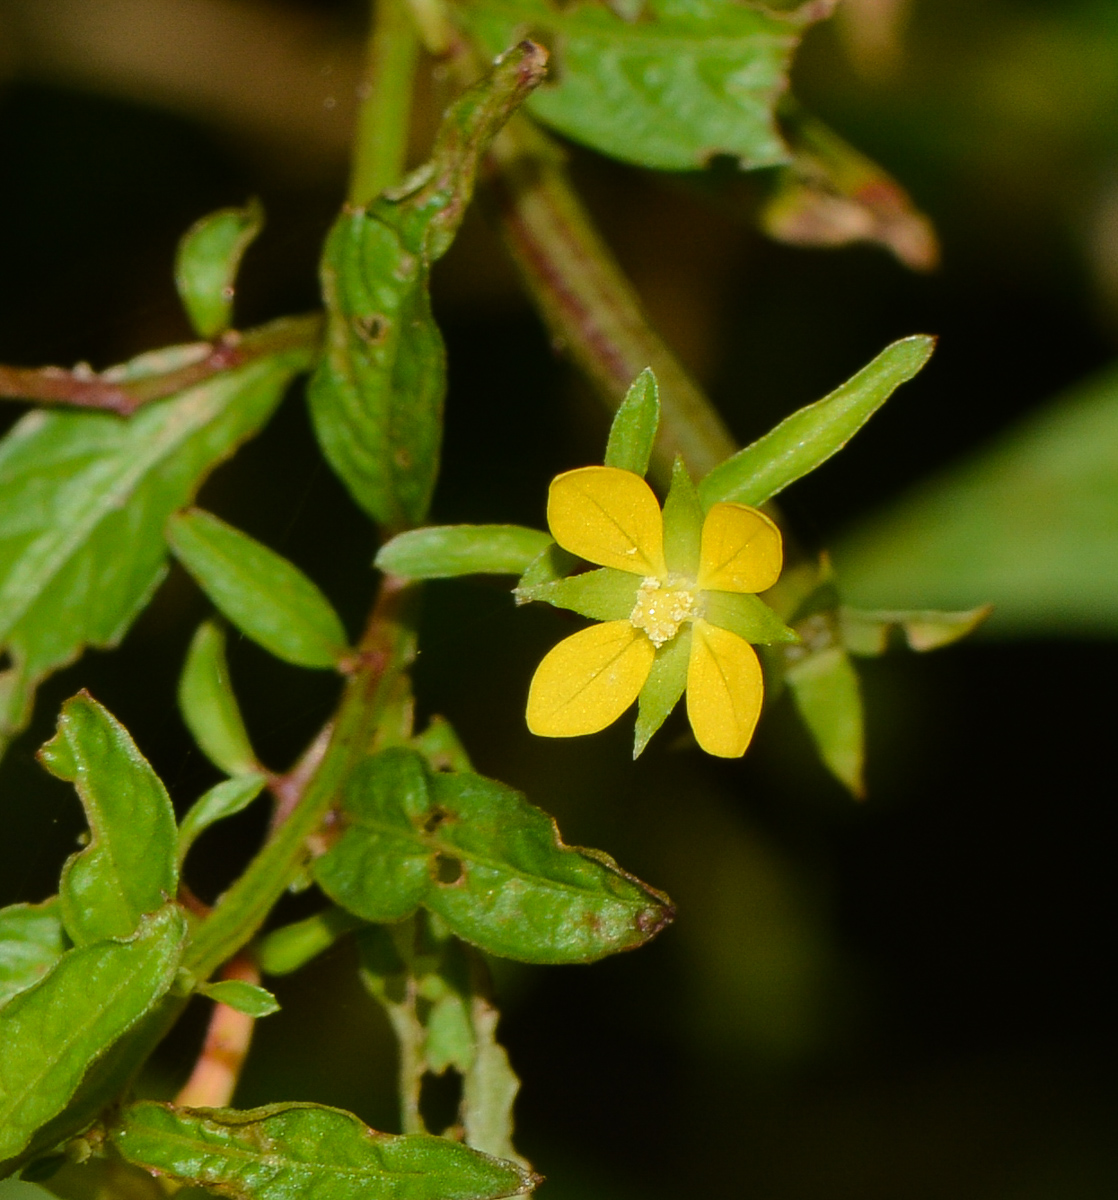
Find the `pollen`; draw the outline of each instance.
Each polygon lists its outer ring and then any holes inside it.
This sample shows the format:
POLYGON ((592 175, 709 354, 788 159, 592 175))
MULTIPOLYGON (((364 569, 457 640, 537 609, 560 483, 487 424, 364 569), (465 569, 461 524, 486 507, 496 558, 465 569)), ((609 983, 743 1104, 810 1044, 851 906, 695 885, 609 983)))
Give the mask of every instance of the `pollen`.
POLYGON ((638 591, 636 603, 629 618, 631 624, 645 633, 657 649, 675 637, 682 623, 697 616, 697 595, 693 582, 671 577, 665 581, 653 576, 644 578, 638 591))

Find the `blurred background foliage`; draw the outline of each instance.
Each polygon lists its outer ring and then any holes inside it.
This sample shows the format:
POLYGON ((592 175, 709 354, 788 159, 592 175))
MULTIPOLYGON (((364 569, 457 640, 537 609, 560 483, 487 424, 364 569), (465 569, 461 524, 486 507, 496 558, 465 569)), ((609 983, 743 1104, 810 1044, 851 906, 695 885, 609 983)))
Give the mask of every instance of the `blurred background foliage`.
MULTIPOLYGON (((847 588, 862 603, 1000 604, 983 637, 931 657, 893 656, 865 664, 869 801, 856 806, 824 772, 784 697, 773 701, 744 764, 700 760, 676 723, 632 767, 624 728, 573 743, 533 740, 523 725, 523 700, 536 661, 569 625, 559 611, 519 610, 489 582, 430 586, 417 681, 422 708, 453 720, 480 770, 521 787, 578 843, 603 846, 679 903, 678 923, 648 949, 588 968, 497 967, 505 1041, 526 1084, 518 1107, 521 1148, 549 1178, 544 1196, 588 1200, 707 1194, 846 1200, 1110 1198, 1118 1182, 1111 957, 1115 896, 1109 824, 1118 612, 1118 379, 1109 368, 1118 338, 1118 6, 1108 0, 846 0, 836 19, 810 30, 792 76, 799 99, 902 182, 938 229, 943 261, 934 273, 912 274, 878 248, 800 249, 767 240, 752 223, 760 187, 638 172, 571 148, 577 181, 658 325, 745 441, 847 377, 892 338, 922 330, 942 337, 935 359, 838 458, 781 497, 790 524, 808 547, 836 545, 847 588)), ((361 0, 0 0, 0 361, 107 364, 190 335, 170 279, 175 241, 198 215, 260 195, 269 225, 247 256, 237 300, 243 325, 317 305, 316 255, 343 191, 365 15, 361 0)), ((550 475, 599 458, 607 417, 545 337, 480 211, 434 274, 434 299, 450 353, 447 453, 433 519, 540 523, 550 475)), ((46 896, 83 823, 71 791, 33 763, 63 698, 85 685, 125 723, 183 806, 217 778, 192 745, 174 706, 174 681, 206 602, 178 568, 116 654, 90 654, 42 688, 33 727, 11 750, 0 774, 0 904, 46 896)), ((372 530, 319 459, 298 390, 263 435, 209 481, 201 501, 307 569, 355 630, 371 594, 372 530)), ((342 946, 275 988, 285 1009, 262 1023, 237 1103, 308 1099, 345 1106, 383 1129, 395 1123, 391 1039, 342 946)), ((329 711, 334 686, 231 638, 232 671, 262 756, 287 764, 329 711)), ((199 891, 214 896, 247 859, 262 817, 250 810, 207 839, 199 891)), ((199 1007, 176 1033, 143 1086, 167 1095, 188 1070, 205 1015, 199 1007)), ((412 150, 421 157, 443 98, 435 85, 421 99, 412 150)))

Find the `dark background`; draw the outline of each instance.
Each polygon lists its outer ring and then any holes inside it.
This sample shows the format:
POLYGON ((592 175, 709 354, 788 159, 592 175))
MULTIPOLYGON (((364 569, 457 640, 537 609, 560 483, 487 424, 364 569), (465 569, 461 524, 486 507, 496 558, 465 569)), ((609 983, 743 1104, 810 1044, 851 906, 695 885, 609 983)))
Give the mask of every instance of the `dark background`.
MULTIPOLYGON (((677 716, 632 767, 627 721, 596 738, 554 743, 529 736, 521 712, 534 663, 571 625, 554 610, 517 610, 501 586, 469 581, 429 587, 417 681, 421 707, 453 721, 481 771, 516 785, 557 818, 568 842, 602 847, 677 901, 680 918, 652 947, 588 968, 497 967, 509 1053, 525 1084, 518 1107, 520 1146, 546 1176, 552 1200, 705 1195, 854 1200, 1101 1198, 1116 1194, 1112 839, 1115 646, 1104 642, 977 640, 929 657, 897 655, 865 666, 869 800, 858 806, 823 772, 785 697, 774 701, 744 762, 721 764, 694 751, 677 716)), ((898 59, 869 52, 852 19, 811 31, 793 77, 800 97, 903 181, 937 225, 945 253, 938 273, 915 276, 873 247, 811 252, 772 243, 682 179, 655 177, 574 151, 576 178, 652 313, 744 441, 837 384, 894 337, 922 330, 942 337, 934 362, 835 460, 781 499, 796 534, 815 546, 1112 359, 1118 323, 1118 19, 1111 4, 1084 0, 924 0, 914 6, 898 59)), ((243 325, 316 306, 315 255, 344 188, 347 97, 364 20, 361 4, 149 4, 162 20, 129 25, 126 3, 0 3, 0 360, 105 365, 189 334, 169 273, 177 237, 200 214, 259 194, 270 224, 246 258, 238 300, 243 325), (219 65, 236 84, 211 88, 213 39, 197 41, 196 12, 234 29, 219 65), (129 62, 176 61, 186 84, 161 90, 129 62), (277 61, 293 78, 277 89, 277 61)), ((599 458, 607 417, 545 337, 486 223, 475 213, 435 277, 435 304, 449 347, 447 448, 434 519, 542 523, 547 481, 557 471, 599 458)), ((34 723, 0 767, 0 903, 46 897, 83 824, 73 792, 34 764, 63 698, 86 686, 125 723, 183 807, 217 778, 182 728, 172 697, 187 643, 208 605, 177 569, 117 653, 92 653, 41 689, 34 723)), ((371 596, 374 533, 318 458, 298 388, 265 433, 208 481, 201 501, 307 569, 356 632, 371 596)), ((382 1129, 395 1126, 388 1026, 359 988, 345 944, 275 988, 285 1009, 262 1024, 237 1103, 309 1099, 348 1107, 382 1129)), ((277 768, 290 763, 331 708, 337 685, 326 675, 292 669, 232 638, 232 671, 258 751, 277 768)), ((264 817, 253 809, 207 835, 191 862, 198 891, 214 896, 248 858, 264 817)), ((187 1073, 205 1015, 199 1005, 165 1049, 145 1086, 166 1093, 187 1073)), ((417 120, 416 154, 434 118, 428 103, 417 120)))

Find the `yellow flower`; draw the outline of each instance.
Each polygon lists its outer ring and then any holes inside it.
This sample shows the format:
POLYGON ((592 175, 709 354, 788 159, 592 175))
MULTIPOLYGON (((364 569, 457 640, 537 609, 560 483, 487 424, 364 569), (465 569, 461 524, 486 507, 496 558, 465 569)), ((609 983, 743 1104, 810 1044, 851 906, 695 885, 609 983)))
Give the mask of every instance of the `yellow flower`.
POLYGON ((749 643, 795 638, 755 595, 776 583, 782 564, 782 540, 776 525, 759 510, 735 503, 716 503, 703 518, 693 485, 679 464, 663 513, 650 487, 639 475, 612 467, 587 467, 562 474, 551 483, 547 521, 557 545, 603 570, 520 586, 521 599, 542 599, 605 621, 566 638, 543 658, 531 683, 527 711, 528 728, 542 736, 566 737, 592 733, 609 726, 640 696, 636 755, 686 690, 688 717, 701 748, 714 755, 735 758, 746 752, 762 707, 763 681, 759 658, 749 643))

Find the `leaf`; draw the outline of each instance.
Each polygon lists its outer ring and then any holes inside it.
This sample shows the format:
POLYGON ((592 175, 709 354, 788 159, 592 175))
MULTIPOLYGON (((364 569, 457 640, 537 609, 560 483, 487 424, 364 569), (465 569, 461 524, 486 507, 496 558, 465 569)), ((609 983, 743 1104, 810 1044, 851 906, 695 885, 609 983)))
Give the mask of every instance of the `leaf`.
POLYGON ((788 665, 785 676, 798 709, 826 766, 858 799, 864 798, 864 727, 861 697, 857 676, 849 657, 841 645, 833 644, 820 649, 789 647, 784 652, 788 665))
POLYGON ((704 510, 721 500, 759 506, 793 482, 810 472, 840 450, 901 384, 914 377, 930 358, 936 340, 922 334, 895 341, 846 383, 820 401, 800 409, 761 438, 715 467, 698 486, 704 510))
POLYGON ((647 0, 638 21, 625 20, 603 4, 583 2, 559 7, 542 0, 461 0, 456 7, 467 30, 493 54, 527 30, 556 49, 551 85, 537 93, 528 104, 532 113, 567 136, 615 158, 647 167, 680 171, 704 167, 717 155, 732 155, 745 169, 787 162, 789 155, 774 121, 773 107, 786 88, 788 69, 805 25, 821 12, 818 5, 806 5, 796 13, 779 14, 729 0, 647 0))
POLYGON ((45 675, 76 658, 85 646, 108 647, 117 644, 149 599, 167 570, 163 528, 169 514, 188 502, 209 471, 267 422, 292 374, 306 365, 308 354, 302 350, 260 360, 197 385, 169 399, 148 404, 127 420, 103 412, 33 411, 18 422, 0 444, 0 648, 11 652, 19 694, 9 711, 6 733, 14 733, 26 723, 34 687, 45 675))
POLYGON ((243 208, 221 209, 200 219, 185 234, 179 244, 175 265, 175 280, 177 289, 196 332, 204 338, 211 339, 225 332, 231 324, 235 281, 242 256, 264 225, 264 212, 258 200, 253 199, 243 208))
POLYGON ((311 1104, 288 1104, 248 1110, 177 1109, 145 1101, 128 1107, 108 1136, 127 1160, 182 1182, 206 1187, 243 1200, 289 1200, 294 1196, 313 1196, 317 1200, 474 1200, 527 1194, 536 1185, 536 1178, 516 1165, 493 1159, 447 1139, 424 1135, 394 1136, 373 1131, 350 1113, 311 1104))
POLYGON ((203 794, 188 811, 184 817, 178 832, 176 858, 180 867, 191 847, 202 832, 217 822, 243 811, 262 791, 268 779, 261 773, 238 776, 222 781, 203 794))
POLYGON ((987 605, 964 612, 910 611, 873 611, 844 608, 839 609, 841 639, 847 650, 854 655, 874 657, 885 653, 893 632, 902 633, 909 648, 920 653, 946 646, 972 633, 992 613, 992 606, 987 605))
POLYGON ((645 368, 632 383, 612 422, 604 459, 604 465, 634 472, 643 477, 647 472, 660 417, 660 408, 657 379, 651 368, 645 368))
POLYGON ((520 603, 530 600, 546 602, 556 607, 567 609, 599 621, 627 619, 633 611, 642 579, 640 575, 611 568, 602 568, 528 588, 518 587, 514 594, 520 603))
POLYGON ((13 996, 38 982, 55 964, 70 944, 62 924, 56 896, 40 904, 19 904, 0 909, 0 1008, 13 996))
POLYGON ((71 856, 63 869, 60 890, 60 913, 68 934, 78 947, 107 938, 126 938, 136 930, 143 915, 157 910, 177 892, 176 832, 173 808, 164 786, 122 725, 85 691, 64 702, 56 735, 41 748, 38 758, 52 774, 76 785, 92 835, 88 847, 71 856))
POLYGON ((279 1011, 281 1007, 273 994, 265 988, 240 980, 222 980, 212 983, 201 984, 196 989, 200 994, 254 1018, 262 1018, 279 1011))
POLYGON ((410 745, 422 754, 432 769, 441 770, 472 771, 472 766, 468 754, 452 725, 443 717, 434 714, 423 732, 412 738, 410 745))
POLYGON ((342 908, 331 906, 308 918, 271 931, 260 940, 256 947, 256 958, 262 972, 267 975, 282 976, 297 970, 334 944, 340 937, 360 927, 364 922, 342 908))
POLYGON ((841 538, 835 557, 845 602, 869 609, 967 609, 986 601, 994 605, 989 632, 1020 636, 1047 634, 1113 636, 1118 625, 1118 371, 1113 368, 1064 394, 955 466, 950 467, 841 538))
POLYGON ((431 526, 404 532, 382 546, 373 564, 384 572, 412 579, 444 578, 483 573, 520 575, 552 542, 550 535, 541 531, 514 525, 457 525, 453 526, 431 526))
POLYGON ((178 689, 178 704, 184 720, 198 745, 214 765, 231 776, 259 773, 261 768, 251 745, 230 680, 225 651, 225 633, 217 622, 209 620, 201 624, 192 639, 178 689))
POLYGON ((219 610, 240 630, 278 658, 302 667, 333 668, 348 654, 346 634, 339 617, 318 587, 288 560, 208 512, 196 508, 174 515, 167 524, 167 540, 175 555, 219 610))
POLYGON ((648 942, 675 914, 667 898, 622 871, 607 854, 564 846, 553 821, 513 789, 471 773, 430 773, 418 753, 392 748, 371 759, 355 773, 343 796, 343 810, 351 826, 329 853, 315 861, 314 875, 328 896, 373 923, 403 919, 421 904, 441 916, 455 933, 492 954, 529 962, 591 961, 648 942))
POLYGON ((320 268, 327 316, 325 351, 307 393, 316 433, 324 454, 354 499, 373 519, 393 530, 422 522, 429 506, 438 467, 445 376, 444 345, 431 313, 428 291, 429 266, 448 249, 472 194, 480 157, 507 117, 542 79, 546 52, 526 42, 501 57, 488 76, 458 99, 445 116, 429 163, 400 188, 384 194, 365 209, 342 212, 329 235, 320 268))
POLYGON ((40 983, 16 996, 0 1012, 0 1173, 29 1148, 36 1131, 64 1111, 90 1066, 156 1004, 174 982, 186 933, 184 918, 173 904, 144 919, 132 939, 100 942, 68 951, 40 983))
POLYGON ((527 592, 543 584, 554 582, 567 576, 579 564, 579 559, 552 541, 532 562, 521 577, 514 592, 518 605, 528 602, 527 592))

